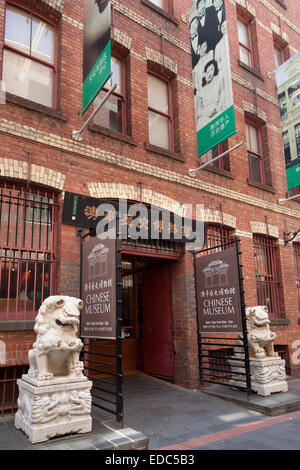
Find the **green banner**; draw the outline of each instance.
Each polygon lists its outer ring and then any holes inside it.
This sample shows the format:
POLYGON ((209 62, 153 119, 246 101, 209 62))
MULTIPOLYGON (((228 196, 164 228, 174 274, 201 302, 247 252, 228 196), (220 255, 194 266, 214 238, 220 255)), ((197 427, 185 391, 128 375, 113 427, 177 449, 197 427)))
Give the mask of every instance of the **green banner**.
POLYGON ((83 113, 86 111, 110 76, 111 70, 111 0, 83 0, 84 14, 83 60, 83 103, 82 107, 83 113))
POLYGON ((288 189, 291 189, 300 185, 300 163, 295 165, 294 165, 286 169, 287 181, 288 189))
POLYGON ((88 107, 95 98, 107 80, 110 74, 111 68, 111 41, 109 41, 101 55, 96 63, 85 80, 83 84, 83 114, 88 107))
POLYGON ((222 142, 227 138, 234 134, 236 130, 234 111, 234 106, 232 106, 217 117, 210 123, 205 126, 197 132, 197 138, 198 152, 200 156, 205 153, 222 142))

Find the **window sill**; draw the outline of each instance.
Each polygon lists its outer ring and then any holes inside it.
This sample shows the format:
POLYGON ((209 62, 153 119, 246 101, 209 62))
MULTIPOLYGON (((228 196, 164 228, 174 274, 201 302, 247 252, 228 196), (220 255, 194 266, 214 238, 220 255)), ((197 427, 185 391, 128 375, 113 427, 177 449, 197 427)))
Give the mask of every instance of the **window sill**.
POLYGON ((286 326, 290 325, 290 319, 284 318, 269 318, 271 322, 271 326, 281 325, 286 326))
POLYGON ((247 184, 250 186, 252 186, 262 190, 270 192, 274 194, 276 194, 276 191, 271 186, 260 183, 252 180, 248 178, 247 179, 247 184))
POLYGON ((142 3, 150 8, 163 16, 167 19, 174 23, 177 27, 179 23, 178 22, 175 18, 164 10, 159 7, 155 5, 149 0, 141 0, 142 3))
POLYGON ((35 321, 31 320, 24 321, 20 320, 15 320, 17 321, 0 321, 0 331, 33 331, 35 323, 35 321))
POLYGON ((32 111, 38 112, 54 118, 57 119, 67 122, 67 120, 60 111, 54 109, 26 99, 13 94, 7 93, 6 96, 6 101, 9 103, 15 104, 19 106, 21 106, 32 111))
POLYGON ((120 133, 95 124, 90 124, 88 128, 89 128, 90 131, 98 133, 114 139, 116 139, 129 144, 133 146, 137 146, 137 144, 133 138, 132 137, 125 134, 120 133))
POLYGON ((148 142, 145 142, 145 149, 150 152, 168 157, 179 161, 184 162, 184 157, 180 154, 179 153, 170 151, 160 147, 156 146, 153 145, 148 142))
POLYGON ((257 71, 240 60, 238 60, 238 64, 243 68, 261 80, 264 81, 264 79, 262 75, 257 71))
POLYGON ((211 165, 204 168, 204 169, 217 174, 221 176, 228 177, 226 178, 234 179, 233 175, 229 171, 219 168, 214 167, 214 166, 211 165))

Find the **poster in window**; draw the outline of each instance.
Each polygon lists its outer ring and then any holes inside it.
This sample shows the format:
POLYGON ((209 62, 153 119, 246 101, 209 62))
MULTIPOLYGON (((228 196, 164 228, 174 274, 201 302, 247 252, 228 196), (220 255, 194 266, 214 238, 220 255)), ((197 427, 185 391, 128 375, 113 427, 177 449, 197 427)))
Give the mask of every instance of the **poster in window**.
POLYGON ((189 20, 194 94, 198 155, 200 156, 219 144, 236 132, 231 76, 226 14, 224 0, 198 0, 189 12, 189 20))
POLYGON ((82 293, 83 307, 81 317, 81 336, 88 338, 97 338, 116 339, 116 240, 108 238, 101 239, 96 236, 91 238, 83 243, 82 252, 82 293))
POLYGON ((200 257, 196 259, 196 286, 197 304, 199 328, 199 333, 240 333, 243 331, 239 274, 239 269, 236 248, 231 248, 223 251, 200 257))
POLYGON ((286 165, 287 185, 289 190, 300 185, 300 52, 299 52, 277 68, 275 72, 277 93, 278 97, 282 129, 284 151, 286 165))
POLYGON ((111 72, 111 0, 84 0, 84 29, 83 52, 83 113, 86 111, 107 80, 111 72))

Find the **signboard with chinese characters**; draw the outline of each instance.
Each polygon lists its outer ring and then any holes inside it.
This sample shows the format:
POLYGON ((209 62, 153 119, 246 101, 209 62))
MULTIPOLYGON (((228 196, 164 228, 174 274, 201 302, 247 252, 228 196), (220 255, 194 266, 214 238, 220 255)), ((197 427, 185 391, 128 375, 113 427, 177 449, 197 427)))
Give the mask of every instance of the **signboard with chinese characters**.
POLYGON ((189 219, 184 219, 171 212, 155 207, 148 207, 144 205, 122 204, 122 201, 115 201, 105 200, 68 192, 65 192, 62 219, 63 224, 86 228, 97 228, 97 224, 101 221, 112 222, 118 213, 119 219, 119 224, 120 238, 125 239, 130 235, 130 230, 134 228, 138 238, 143 239, 162 239, 173 240, 179 243, 193 242, 198 237, 201 238, 202 246, 205 239, 207 224, 201 225, 201 222, 189 219), (99 216, 98 208, 103 204, 103 216, 99 216), (140 214, 138 209, 136 215, 132 209, 135 207, 142 210, 140 214), (199 232, 203 229, 203 236, 199 237, 199 232))
POLYGON ((283 143, 285 159, 287 182, 288 190, 300 186, 300 51, 287 61, 277 68, 275 72, 277 92, 281 119, 283 143))
POLYGON ((81 336, 88 338, 97 338, 116 339, 116 239, 100 239, 96 236, 91 238, 83 243, 82 250, 82 295, 83 307, 81 317, 81 336))
POLYGON ((240 288, 239 275, 239 268, 236 248, 231 248, 220 252, 196 258, 196 288, 199 329, 200 333, 242 333, 243 329, 242 324, 242 318, 240 288))
POLYGON ((110 35, 111 23, 111 4, 110 0, 84 0, 83 4, 84 8, 84 30, 83 53, 83 114, 101 89, 109 77, 111 70, 111 39, 110 35))
POLYGON ((190 9, 189 20, 193 78, 198 153, 199 157, 216 146, 235 133, 236 129, 231 78, 230 61, 225 4, 224 0, 208 0, 204 2, 199 2, 190 9))

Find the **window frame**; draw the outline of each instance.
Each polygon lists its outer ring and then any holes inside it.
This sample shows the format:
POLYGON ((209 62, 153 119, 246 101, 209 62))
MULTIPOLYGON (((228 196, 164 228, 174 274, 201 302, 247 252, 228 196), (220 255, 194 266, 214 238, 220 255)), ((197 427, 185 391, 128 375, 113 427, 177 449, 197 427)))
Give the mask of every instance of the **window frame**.
MULTIPOLYGON (((128 107, 127 100, 126 65, 126 57, 119 53, 115 51, 112 51, 111 56, 117 58, 121 63, 121 80, 123 92, 121 93, 115 90, 114 91, 111 96, 117 97, 117 98, 121 99, 122 105, 122 128, 121 132, 102 125, 97 123, 93 119, 93 124, 106 130, 110 132, 116 132, 123 135, 128 135, 128 130, 127 107, 128 107)), ((109 91, 110 87, 106 83, 100 91, 109 91)))
MULTIPOLYGON (((248 118, 245 119, 246 133, 246 140, 248 159, 249 172, 250 180, 257 183, 262 184, 266 184, 265 181, 266 180, 265 175, 264 160, 262 150, 262 142, 261 129, 259 125, 252 121, 248 118), (247 130, 248 126, 251 126, 255 128, 257 133, 260 153, 255 152, 252 150, 248 148, 247 141, 247 136, 248 132, 247 130), (254 156, 259 158, 259 164, 261 180, 257 181, 253 178, 252 173, 252 168, 250 162, 251 162, 250 155, 254 155, 254 156)), ((249 137, 250 139, 250 135, 249 133, 249 137)))
POLYGON ((277 240, 269 236, 253 233, 253 240, 254 263, 257 297, 258 305, 266 305, 266 296, 269 296, 269 314, 271 318, 282 318, 283 316, 281 312, 281 303, 280 280, 278 270, 279 257, 277 240), (258 260, 258 256, 262 254, 266 258, 261 261, 258 260), (268 268, 265 273, 264 268, 268 268))
POLYGON ((153 0, 147 0, 154 5, 154 7, 158 8, 166 12, 168 12, 168 0, 163 0, 163 6, 161 7, 155 4, 153 0))
MULTIPOLYGON (((223 171, 230 172, 230 162, 228 154, 213 162, 212 164, 215 168, 223 171)), ((228 143, 228 139, 226 139, 220 143, 216 146, 212 148, 212 159, 223 153, 228 150, 229 146, 228 143)))
POLYGON ((297 157, 295 158, 299 159, 300 157, 300 123, 299 123, 295 125, 294 128, 295 141, 297 157), (299 129, 299 131, 297 130, 299 129), (298 131, 298 134, 297 132, 298 131))
MULTIPOLYGON (((41 65, 53 70, 53 80, 52 103, 51 107, 16 94, 11 92, 11 94, 20 98, 50 109, 57 109, 58 103, 58 46, 59 26, 58 22, 33 7, 31 7, 16 0, 10 0, 5 3, 3 36, 3 41, 2 56, 4 56, 4 51, 7 50, 15 54, 17 54, 41 65), (6 23, 6 15, 8 6, 16 7, 30 14, 31 28, 30 46, 31 48, 32 30, 32 17, 34 16, 42 19, 46 23, 54 27, 54 60, 53 64, 19 50, 5 43, 6 23)), ((1 73, 3 78, 3 72, 4 62, 3 60, 1 73)))
POLYGON ((8 265, 8 280, 7 288, 2 286, 3 291, 7 293, 7 297, 2 297, 4 308, 0 310, 0 321, 15 321, 34 320, 38 310, 37 306, 38 300, 36 296, 38 292, 37 278, 39 265, 42 269, 41 286, 41 300, 44 300, 46 274, 48 273, 48 285, 49 295, 54 295, 56 288, 56 282, 58 261, 57 238, 58 211, 59 207, 57 191, 37 186, 28 187, 23 183, 0 179, 0 201, 3 220, 1 222, 0 245, 0 285, 2 277, 2 265, 8 265), (24 288, 25 296, 22 300, 20 285, 22 275, 30 271, 30 263, 34 264, 33 299, 26 298, 29 291, 29 284, 26 275, 24 278, 25 284, 24 288), (17 271, 16 292, 16 297, 10 297, 12 270, 17 271), (11 299, 15 299, 15 307, 11 308, 11 299), (24 301, 23 308, 19 306, 19 301, 24 301), (22 271, 25 263, 27 271, 22 271), (45 270, 48 263, 49 271, 45 270), (12 190, 17 194, 11 194, 12 190), (32 302, 32 309, 29 303, 32 302))
POLYGON ((274 51, 274 59, 276 68, 283 64, 285 60, 284 55, 283 47, 276 41, 274 39, 273 43, 274 51), (280 52, 281 58, 281 62, 278 66, 276 63, 276 61, 275 56, 276 58, 275 52, 276 48, 280 52))
POLYGON ((291 149, 290 144, 289 133, 288 131, 284 131, 282 134, 283 143, 285 162, 285 164, 288 164, 291 160, 291 149))
MULTIPOLYGON (((168 104, 169 111, 168 115, 150 106, 147 99, 148 121, 148 140, 149 144, 163 149, 169 152, 174 152, 175 145, 174 140, 174 110, 173 106, 172 87, 172 80, 163 76, 152 70, 147 70, 147 82, 148 80, 148 75, 152 75, 163 81, 167 84, 168 104), (149 111, 160 115, 168 119, 169 141, 169 148, 167 149, 163 147, 158 146, 150 142, 149 129, 149 111)), ((147 93, 148 91, 148 82, 147 84, 147 93)))
POLYGON ((243 23, 247 28, 247 31, 249 43, 249 47, 239 41, 239 33, 238 36, 239 54, 239 58, 242 64, 246 65, 248 67, 253 68, 253 54, 252 41, 250 27, 250 22, 238 13, 237 19, 237 23, 238 23, 237 27, 239 28, 239 22, 243 23), (249 64, 248 64, 241 59, 240 49, 242 47, 248 51, 249 55, 249 64))

